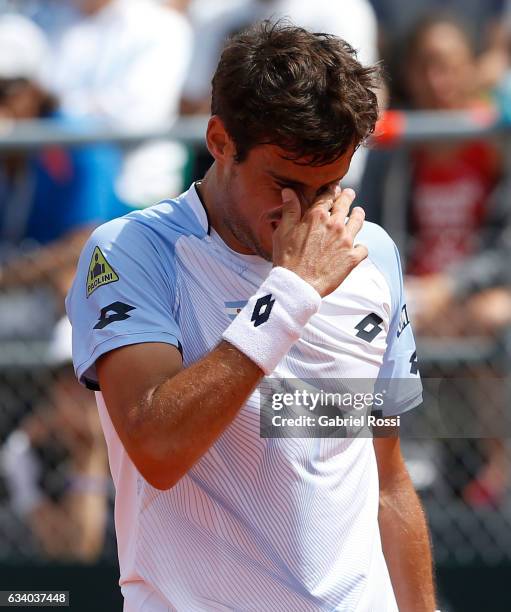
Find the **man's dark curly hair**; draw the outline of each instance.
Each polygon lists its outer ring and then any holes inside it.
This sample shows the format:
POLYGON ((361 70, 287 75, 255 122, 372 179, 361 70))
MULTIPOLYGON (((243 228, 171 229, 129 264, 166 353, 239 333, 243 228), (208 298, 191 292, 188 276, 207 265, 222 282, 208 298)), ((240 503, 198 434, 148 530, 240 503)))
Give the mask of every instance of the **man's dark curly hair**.
POLYGON ((309 165, 319 166, 335 161, 353 145, 357 146, 373 132, 378 114, 378 105, 375 91, 379 83, 379 70, 374 67, 364 67, 357 61, 354 49, 346 42, 332 35, 321 33, 313 33, 283 21, 263 21, 230 39, 224 49, 212 83, 212 114, 219 116, 236 147, 236 161, 243 162, 253 147, 264 144, 278 145, 288 153, 286 159, 296 161, 304 157, 309 165))

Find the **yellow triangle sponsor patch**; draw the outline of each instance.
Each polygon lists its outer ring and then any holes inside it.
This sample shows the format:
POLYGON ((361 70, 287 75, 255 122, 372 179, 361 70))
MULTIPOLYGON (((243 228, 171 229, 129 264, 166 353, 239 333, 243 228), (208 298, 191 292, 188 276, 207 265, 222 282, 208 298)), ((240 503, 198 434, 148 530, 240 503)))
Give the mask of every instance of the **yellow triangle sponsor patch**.
POLYGON ((88 270, 87 279, 87 298, 97 289, 102 286, 118 281, 119 277, 107 261, 100 248, 96 246, 94 250, 88 270))

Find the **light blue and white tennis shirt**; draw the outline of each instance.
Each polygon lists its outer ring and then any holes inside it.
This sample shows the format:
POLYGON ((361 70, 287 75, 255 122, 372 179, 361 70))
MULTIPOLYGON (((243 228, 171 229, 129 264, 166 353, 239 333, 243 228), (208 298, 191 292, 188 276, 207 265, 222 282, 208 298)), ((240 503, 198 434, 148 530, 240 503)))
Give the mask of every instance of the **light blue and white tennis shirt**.
MULTIPOLYGON (((397 611, 397 607, 384 557, 377 520, 379 491, 377 468, 372 439, 261 439, 259 425, 259 393, 256 389, 229 428, 193 468, 171 490, 159 491, 146 482, 129 459, 114 429, 97 385, 95 363, 100 355, 124 345, 161 341, 181 348, 185 367, 214 349, 236 312, 256 291, 271 270, 271 264, 258 257, 239 254, 231 250, 208 225, 207 215, 194 186, 179 198, 128 215, 99 227, 89 240, 81 256, 76 279, 66 302, 73 329, 73 357, 78 378, 95 390, 116 490, 115 518, 125 610, 233 611, 397 611)), ((413 337, 404 306, 399 256, 392 240, 379 226, 366 222, 357 239, 369 249, 369 255, 332 294, 323 299, 320 311, 311 318, 301 338, 279 364, 272 378, 397 378, 417 381, 395 400, 394 413, 399 414, 421 403, 421 389, 413 337)))

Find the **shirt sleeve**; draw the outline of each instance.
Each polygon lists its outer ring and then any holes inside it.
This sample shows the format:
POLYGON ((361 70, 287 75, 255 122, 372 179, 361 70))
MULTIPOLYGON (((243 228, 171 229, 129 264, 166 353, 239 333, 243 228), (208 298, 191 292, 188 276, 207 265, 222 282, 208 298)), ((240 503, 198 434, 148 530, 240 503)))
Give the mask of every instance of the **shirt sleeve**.
POLYGON ((404 294, 401 264, 398 250, 394 243, 389 239, 392 246, 392 253, 388 259, 389 264, 384 274, 387 278, 391 292, 392 308, 386 348, 378 376, 377 385, 377 390, 383 393, 385 398, 382 412, 386 416, 391 416, 403 413, 419 405, 422 401, 422 386, 418 366, 417 351, 408 313, 404 294))
POLYGON ((75 280, 66 300, 66 309, 73 328, 73 363, 78 379, 90 389, 99 390, 95 363, 100 356, 114 349, 127 345, 150 342, 163 342, 181 348, 181 335, 174 315, 176 298, 175 285, 175 269, 171 248, 161 249, 158 241, 152 238, 150 229, 130 215, 110 222, 96 229, 88 241, 81 255, 75 280))

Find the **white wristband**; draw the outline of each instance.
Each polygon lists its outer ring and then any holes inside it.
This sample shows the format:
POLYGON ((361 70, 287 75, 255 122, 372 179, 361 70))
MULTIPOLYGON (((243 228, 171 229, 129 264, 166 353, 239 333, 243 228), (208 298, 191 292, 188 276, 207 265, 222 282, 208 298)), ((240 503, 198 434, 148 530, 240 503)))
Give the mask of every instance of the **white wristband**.
POLYGON ((232 344, 258 365, 267 375, 271 373, 297 340, 311 317, 318 311, 321 303, 321 296, 312 286, 293 272, 283 267, 275 267, 254 295, 223 334, 223 339, 232 344))

